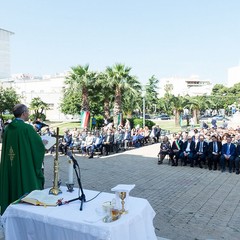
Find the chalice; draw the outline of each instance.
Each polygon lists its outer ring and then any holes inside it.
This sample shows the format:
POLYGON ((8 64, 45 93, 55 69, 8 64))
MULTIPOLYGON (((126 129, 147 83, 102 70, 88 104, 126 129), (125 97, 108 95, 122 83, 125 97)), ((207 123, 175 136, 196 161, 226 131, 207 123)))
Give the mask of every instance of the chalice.
POLYGON ((122 208, 120 211, 121 214, 126 214, 127 212, 124 207, 125 203, 124 199, 126 198, 127 193, 125 192, 119 192, 119 196, 121 200, 122 208))

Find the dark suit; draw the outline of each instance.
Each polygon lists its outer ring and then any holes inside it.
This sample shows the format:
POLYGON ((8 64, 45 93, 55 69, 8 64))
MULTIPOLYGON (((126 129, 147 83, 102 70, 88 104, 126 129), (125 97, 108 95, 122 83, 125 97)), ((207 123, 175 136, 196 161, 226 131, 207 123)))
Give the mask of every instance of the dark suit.
POLYGON ((208 152, 208 162, 209 170, 212 170, 212 164, 214 164, 214 170, 217 170, 217 165, 219 162, 221 154, 222 147, 222 143, 217 141, 217 142, 212 142, 209 143, 208 152), (215 143, 217 144, 217 146, 216 148, 215 143))
POLYGON ((105 134, 103 141, 103 145, 102 143, 103 149, 104 147, 106 151, 106 155, 108 155, 110 151, 114 141, 114 135, 112 134, 107 134, 106 136, 105 134))
POLYGON ((199 141, 197 144, 195 151, 196 151, 196 152, 194 156, 195 162, 197 166, 198 164, 201 169, 202 167, 202 163, 201 165, 202 161, 205 165, 206 161, 206 158, 208 150, 208 143, 204 141, 199 141))
POLYGON ((240 144, 239 142, 236 148, 236 156, 235 160, 236 174, 239 174, 239 169, 240 155, 240 144))
POLYGON ((222 172, 226 170, 225 169, 226 160, 229 162, 229 172, 232 172, 232 164, 235 159, 236 149, 235 145, 232 143, 230 143, 230 147, 229 151, 230 149, 229 155, 230 155, 229 159, 226 159, 225 156, 223 155, 228 155, 228 143, 225 143, 224 145, 223 143, 220 161, 222 172))
POLYGON ((178 161, 180 156, 181 150, 183 143, 183 141, 181 140, 177 140, 173 141, 170 153, 169 152, 169 156, 172 161, 172 166, 178 166, 178 161), (174 161, 174 157, 175 155, 176 162, 174 161), (178 141, 178 146, 176 142, 176 141, 178 141))
POLYGON ((190 142, 190 151, 188 151, 186 150, 188 145, 189 141, 187 141, 182 144, 182 147, 180 155, 180 159, 184 161, 184 166, 188 165, 187 164, 187 161, 189 161, 191 165, 192 168, 194 166, 194 162, 195 146, 195 142, 193 141, 190 142), (187 155, 186 157, 184 153, 187 153, 187 155))

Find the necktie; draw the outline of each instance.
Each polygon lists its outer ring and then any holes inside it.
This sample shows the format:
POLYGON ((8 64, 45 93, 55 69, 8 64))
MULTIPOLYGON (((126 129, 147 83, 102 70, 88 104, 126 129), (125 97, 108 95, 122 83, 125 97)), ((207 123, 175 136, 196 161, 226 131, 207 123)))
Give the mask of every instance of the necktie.
POLYGON ((227 155, 230 155, 230 144, 228 144, 227 147, 227 155))
POLYGON ((200 152, 203 152, 203 142, 201 142, 200 144, 201 148, 200 146, 200 152))

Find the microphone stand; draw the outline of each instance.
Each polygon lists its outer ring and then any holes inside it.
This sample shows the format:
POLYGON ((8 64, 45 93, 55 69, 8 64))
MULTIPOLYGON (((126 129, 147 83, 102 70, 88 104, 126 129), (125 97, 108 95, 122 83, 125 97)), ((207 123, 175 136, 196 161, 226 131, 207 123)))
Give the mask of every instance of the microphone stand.
POLYGON ((83 202, 86 202, 86 198, 84 193, 83 190, 81 181, 80 176, 80 168, 78 163, 76 159, 75 159, 70 151, 69 150, 67 154, 73 162, 73 167, 75 171, 77 178, 78 183, 81 194, 76 198, 66 201, 65 203, 69 203, 74 201, 79 200, 81 201, 80 207, 80 211, 82 211, 83 206, 83 202))

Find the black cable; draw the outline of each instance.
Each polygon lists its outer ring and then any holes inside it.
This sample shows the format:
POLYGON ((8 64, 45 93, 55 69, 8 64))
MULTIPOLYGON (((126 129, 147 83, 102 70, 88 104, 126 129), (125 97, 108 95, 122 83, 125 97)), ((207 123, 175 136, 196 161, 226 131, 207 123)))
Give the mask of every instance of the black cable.
POLYGON ((90 202, 91 201, 98 197, 98 195, 99 195, 103 192, 99 192, 98 194, 91 199, 85 202, 90 202))

